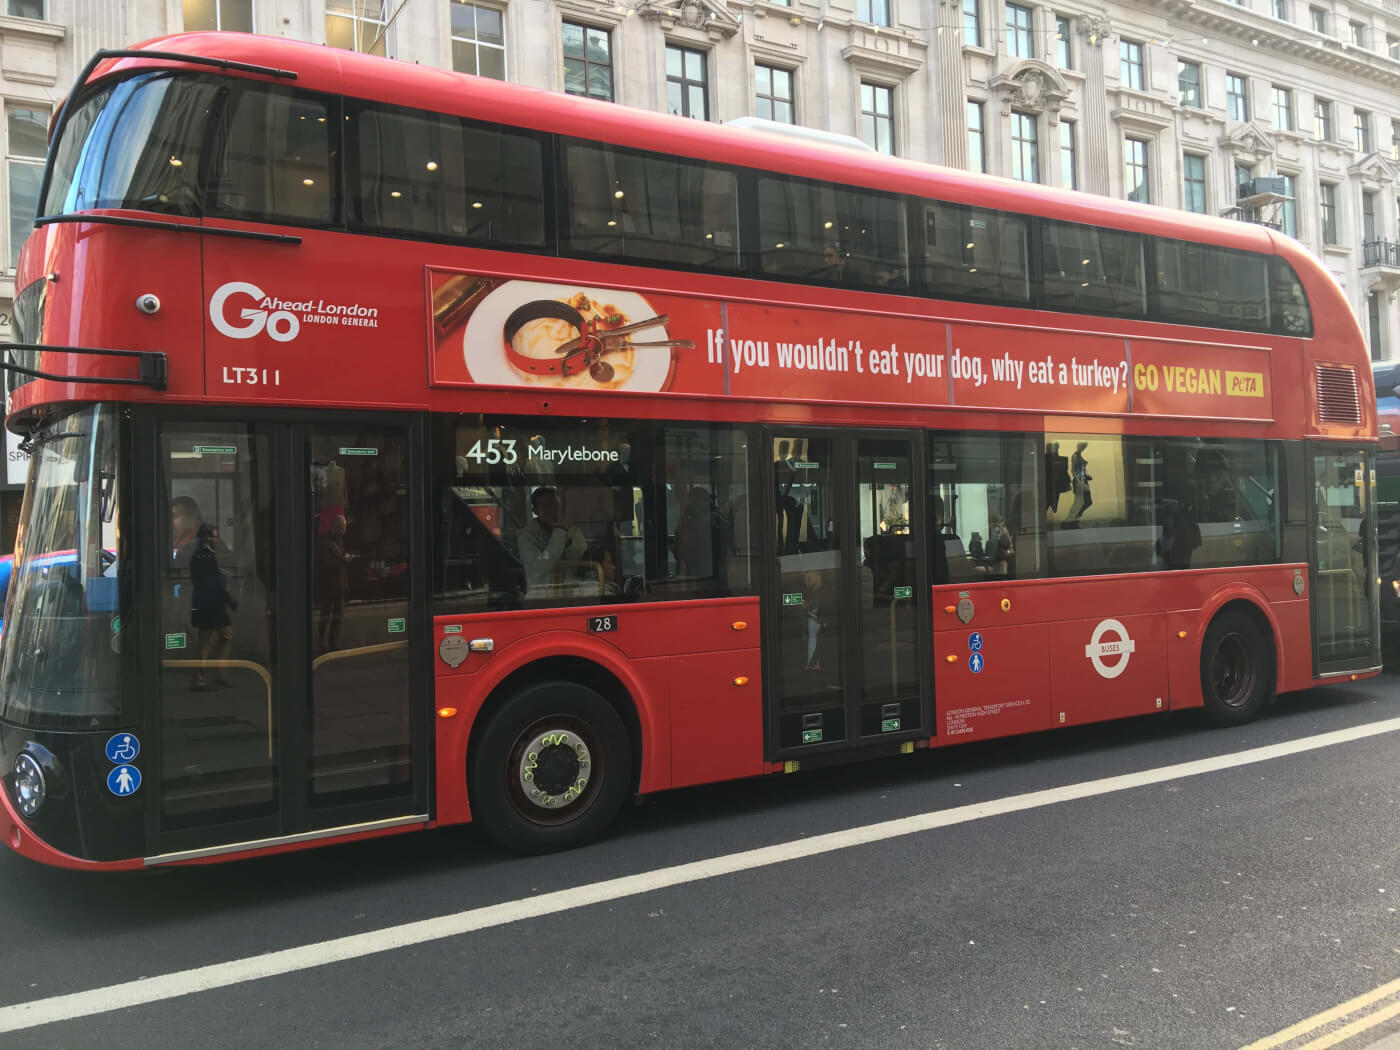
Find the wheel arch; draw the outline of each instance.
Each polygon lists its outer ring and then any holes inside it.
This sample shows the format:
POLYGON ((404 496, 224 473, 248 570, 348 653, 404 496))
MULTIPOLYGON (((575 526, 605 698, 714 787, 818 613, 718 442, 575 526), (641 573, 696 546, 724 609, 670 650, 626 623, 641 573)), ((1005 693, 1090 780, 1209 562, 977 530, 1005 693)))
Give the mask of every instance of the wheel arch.
POLYGON ((585 686, 600 694, 619 714, 628 733, 632 756, 631 793, 636 795, 643 780, 644 741, 650 736, 644 728, 637 698, 642 695, 642 686, 622 669, 607 666, 592 654, 575 652, 559 653, 556 647, 548 654, 518 660, 487 688, 485 697, 473 720, 462 768, 464 780, 468 780, 484 728, 495 714, 525 688, 545 681, 560 680, 585 686))
POLYGON ((1280 644, 1281 628, 1264 594, 1255 587, 1242 583, 1236 583, 1216 591, 1201 608, 1196 631, 1196 661, 1199 666, 1207 633, 1214 620, 1224 611, 1238 611, 1254 620, 1271 646, 1273 658, 1275 693, 1285 678, 1287 656, 1284 646, 1280 644))

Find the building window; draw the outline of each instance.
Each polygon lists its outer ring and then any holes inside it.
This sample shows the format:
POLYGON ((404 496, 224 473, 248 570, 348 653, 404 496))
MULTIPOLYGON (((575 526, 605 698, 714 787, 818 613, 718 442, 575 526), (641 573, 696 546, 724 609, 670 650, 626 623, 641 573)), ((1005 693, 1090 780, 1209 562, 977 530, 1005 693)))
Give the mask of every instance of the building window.
POLYGON ((506 78, 505 50, 502 12, 498 9, 471 3, 466 0, 450 0, 453 69, 459 72, 471 73, 502 80, 506 78))
POLYGON ((1137 42, 1120 38, 1120 78, 1122 86, 1136 90, 1144 90, 1143 44, 1137 42))
POLYGON ((1339 244, 1337 216, 1337 184, 1323 182, 1319 184, 1319 199, 1322 241, 1324 245, 1335 245, 1339 244))
POLYGON ((1197 108, 1202 107, 1201 88, 1201 68, 1198 62, 1179 61, 1178 86, 1182 106, 1197 108))
POLYGON ((1370 291, 1367 296, 1367 309, 1369 346, 1372 360, 1378 361, 1383 360, 1380 295, 1379 291, 1370 291))
POLYGON ((613 102, 613 70, 611 61, 610 34, 607 30, 565 21, 562 26, 565 93, 584 96, 613 102))
MULTIPOLYGON (((9 16, 39 20, 44 20, 44 0, 7 0, 6 7, 6 12, 9 16)), ((245 6, 252 1, 245 0, 245 6)), ((231 28, 229 25, 222 28, 231 28)), ((185 9, 188 10, 188 2, 185 9)))
POLYGON ((388 0, 326 0, 325 13, 326 43, 332 47, 382 56, 386 56, 386 39, 388 27, 388 0))
POLYGON ((1124 140, 1123 155, 1126 199, 1149 204, 1151 200, 1149 180, 1148 141, 1127 136, 1124 140))
POLYGON ((971 172, 986 173, 986 156, 983 121, 984 103, 970 100, 967 105, 968 139, 968 165, 971 172))
POLYGON ((879 152, 893 155, 895 148, 893 130, 893 87, 860 81, 861 117, 861 137, 864 142, 879 152))
POLYGON ((1283 232, 1293 237, 1297 237, 1296 176, 1283 173, 1282 178, 1284 195, 1287 199, 1282 204, 1280 213, 1281 219, 1281 225, 1283 232))
POLYGON ((1033 58, 1031 21, 1033 15, 1029 8, 1016 4, 1008 3, 1005 8, 1006 22, 1006 52, 1009 56, 1019 58, 1033 58))
POLYGON ((21 247, 32 230, 38 207, 38 197, 46 151, 49 115, 47 111, 24 107, 12 106, 6 108, 7 124, 6 151, 10 237, 8 265, 12 270, 17 264, 21 247))
POLYGON ((1272 5, 1272 12, 1275 18, 1286 21, 1289 19, 1288 0, 1273 0, 1272 5))
POLYGON ((1206 195, 1206 159, 1203 155, 1183 154, 1183 202, 1185 210, 1197 213, 1207 213, 1206 195))
POLYGON ((1247 78, 1239 74, 1226 72, 1226 90, 1227 114, 1230 119, 1241 122, 1249 121, 1250 117, 1250 111, 1248 95, 1248 83, 1247 78))
POLYGON ((974 46, 981 46, 982 42, 980 11, 980 0, 962 0, 963 34, 963 43, 974 46))
MULTIPOLYGON (((203 31, 207 30, 253 32, 252 0, 183 0, 183 26, 186 31, 203 31)), ((8 0, 7 13, 23 17, 42 18, 43 0, 8 0), (36 13, 23 14, 19 9, 30 9, 36 13)))
POLYGON ((1391 126, 1392 126, 1391 157, 1392 160, 1400 160, 1400 120, 1392 119, 1391 126))
POLYGON ((1073 121, 1062 120, 1059 125, 1061 172, 1061 185, 1065 188, 1078 190, 1076 149, 1075 136, 1075 125, 1073 121))
POLYGON ((1354 20, 1350 22, 1350 31, 1351 43, 1356 46, 1362 48, 1368 48, 1368 26, 1363 22, 1354 20))
POLYGON ((1016 112, 1012 113, 1012 176, 1020 181, 1040 182, 1038 163, 1038 121, 1034 115, 1016 112))
POLYGON ((1316 139, 1320 141, 1332 141, 1334 132, 1333 121, 1333 102, 1317 96, 1314 100, 1314 130, 1316 139))
POLYGON ((889 0, 857 0, 857 19, 868 24, 887 27, 891 25, 889 0))
POLYGON ((1326 9, 1313 5, 1310 9, 1310 20, 1313 31, 1323 35, 1327 35, 1329 31, 1329 14, 1326 9))
POLYGON ((793 75, 790 70, 759 64, 755 64, 755 114, 762 118, 790 124, 795 123, 795 113, 793 101, 793 75))
POLYGON ((1356 108, 1354 112, 1354 143, 1356 151, 1363 153, 1368 153, 1372 150, 1370 127, 1370 113, 1356 108))
POLYGON ((1055 15, 1055 53, 1057 66, 1062 69, 1073 69, 1072 36, 1072 24, 1069 16, 1055 15))
POLYGON ((1274 129, 1279 130, 1292 131, 1294 126, 1292 89, 1275 85, 1272 88, 1272 116, 1274 129))
POLYGON ((667 84, 667 107, 670 114, 705 120, 709 120, 706 71, 706 56, 704 52, 692 49, 669 45, 665 49, 667 84))
POLYGON ((1363 243, 1370 243, 1377 240, 1376 200, 1377 193, 1364 190, 1362 198, 1363 212, 1363 243))
POLYGON ((1387 49, 1388 56, 1393 60, 1400 61, 1400 36, 1388 33, 1386 37, 1387 49))

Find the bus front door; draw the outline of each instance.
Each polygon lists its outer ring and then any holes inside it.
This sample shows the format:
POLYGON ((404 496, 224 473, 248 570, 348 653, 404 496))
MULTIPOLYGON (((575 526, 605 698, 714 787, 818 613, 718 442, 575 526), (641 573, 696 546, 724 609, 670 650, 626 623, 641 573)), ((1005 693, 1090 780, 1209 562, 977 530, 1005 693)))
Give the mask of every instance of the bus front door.
POLYGON ((765 487, 772 494, 765 557, 770 569, 764 582, 767 722, 770 752, 785 756, 895 742, 927 735, 927 672, 920 637, 927 637, 929 583, 921 538, 921 497, 916 490, 923 476, 916 443, 906 435, 785 430, 764 433, 765 487))
POLYGON ((1312 603, 1316 670, 1320 674, 1338 674, 1375 668, 1381 664, 1380 652, 1375 515, 1372 486, 1374 455, 1366 449, 1330 446, 1312 445, 1313 500, 1312 505, 1312 603))
POLYGON ((271 417, 266 422, 161 420, 145 432, 144 448, 157 460, 147 504, 169 524, 155 529, 158 625, 149 673, 159 684, 159 701, 147 724, 146 773, 154 830, 153 855, 165 859, 357 829, 421 820, 426 811, 425 702, 427 679, 413 659, 409 641, 426 633, 425 597, 419 572, 423 524, 414 513, 420 482, 418 425, 387 417, 370 422, 328 416, 299 420, 271 417))

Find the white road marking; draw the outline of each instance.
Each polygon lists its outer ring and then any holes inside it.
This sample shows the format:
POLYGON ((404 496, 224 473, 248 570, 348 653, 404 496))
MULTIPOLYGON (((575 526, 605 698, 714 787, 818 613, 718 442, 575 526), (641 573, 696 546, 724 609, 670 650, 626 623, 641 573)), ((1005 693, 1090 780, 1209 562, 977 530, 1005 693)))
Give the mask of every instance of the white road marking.
POLYGON ((1352 742, 1400 730, 1400 717, 1245 751, 901 818, 623 877, 322 942, 125 983, 0 1008, 0 1033, 12 1032, 222 988, 453 937, 485 929, 709 879, 983 819, 1210 773, 1352 742))

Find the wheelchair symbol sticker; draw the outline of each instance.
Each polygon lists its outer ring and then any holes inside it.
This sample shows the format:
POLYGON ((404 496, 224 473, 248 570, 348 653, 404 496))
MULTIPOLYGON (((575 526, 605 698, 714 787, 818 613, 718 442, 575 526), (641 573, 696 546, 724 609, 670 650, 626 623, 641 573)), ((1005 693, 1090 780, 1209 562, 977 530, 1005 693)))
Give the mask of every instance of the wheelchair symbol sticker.
POLYGON ((976 653, 981 651, 983 647, 983 636, 978 632, 972 632, 969 637, 968 642, 969 651, 976 653))
POLYGON ((138 739, 134 734, 126 733, 119 733, 114 735, 107 741, 105 750, 106 756, 111 762, 119 764, 131 763, 138 755, 141 747, 138 739))

